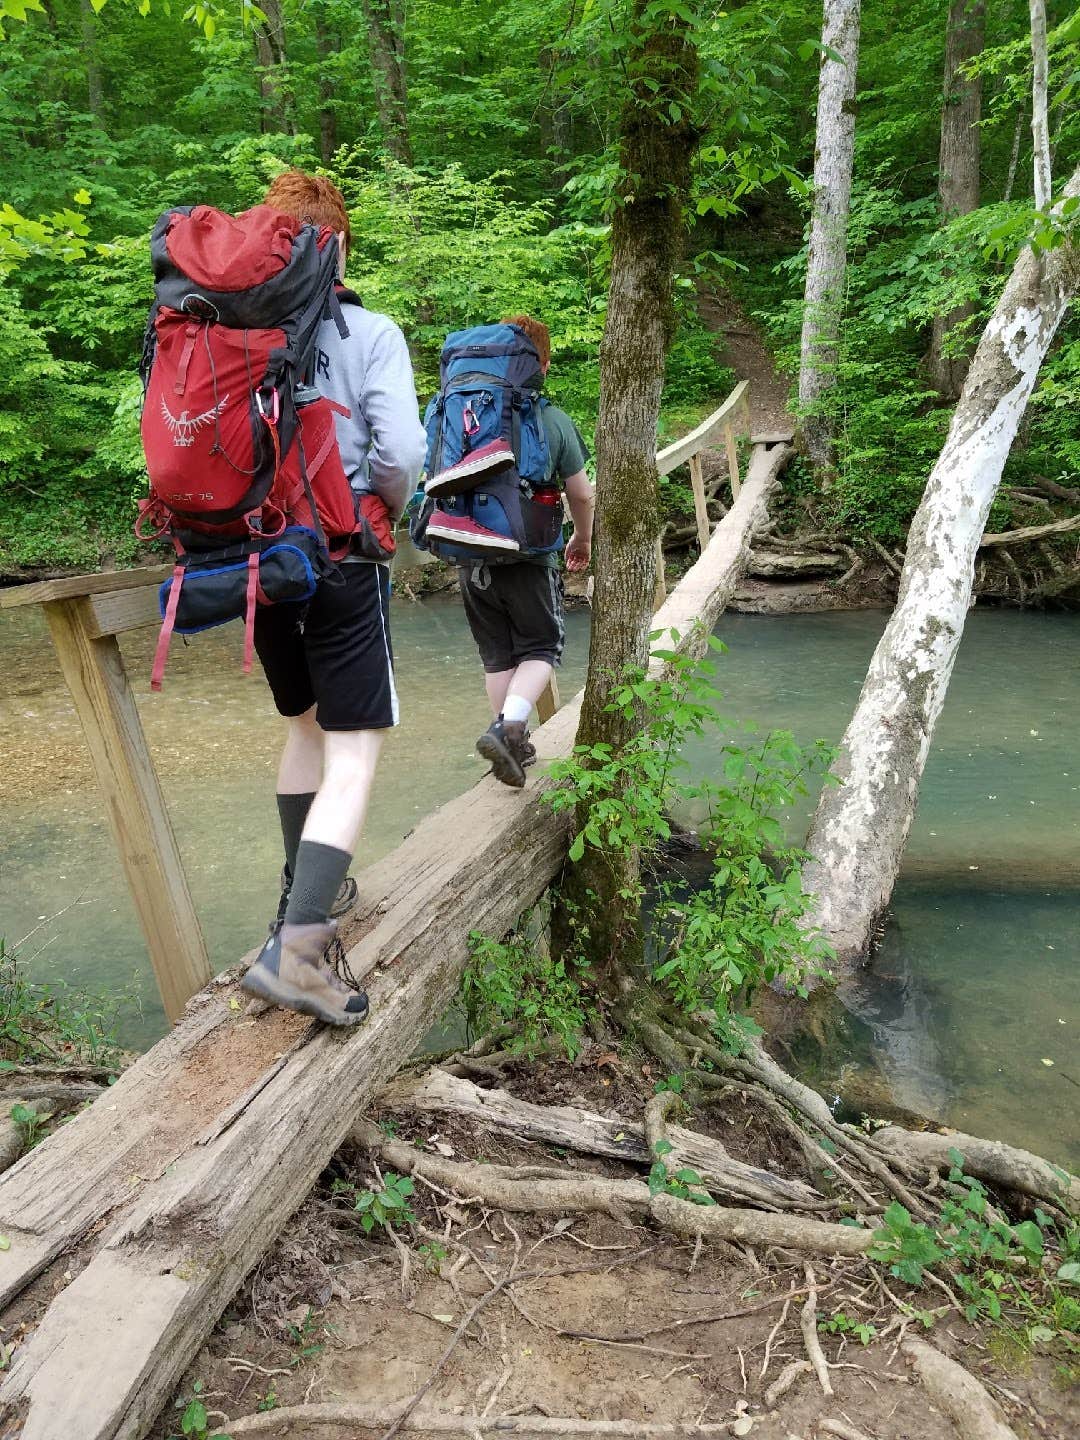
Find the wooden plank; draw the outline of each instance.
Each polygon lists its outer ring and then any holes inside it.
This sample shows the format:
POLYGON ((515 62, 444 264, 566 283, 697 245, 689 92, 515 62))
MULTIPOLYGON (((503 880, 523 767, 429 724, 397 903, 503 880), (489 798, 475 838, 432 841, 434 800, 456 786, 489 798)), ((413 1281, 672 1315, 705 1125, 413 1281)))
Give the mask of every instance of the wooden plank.
MULTIPOLYGON (((35 1333, 17 1349, 0 1391, 0 1418, 20 1417, 22 1440, 136 1440, 145 1435, 243 1277, 266 1251, 362 1109, 406 1057, 452 996, 466 961, 472 929, 502 935, 541 893, 563 864, 571 820, 541 802, 551 779, 532 770, 524 791, 511 790, 489 777, 418 825, 400 847, 361 875, 362 908, 346 932, 353 972, 367 977, 373 1017, 359 1032, 335 1032, 273 1009, 254 1020, 231 1008, 228 988, 210 992, 229 1015, 197 1049, 179 1056, 162 1041, 139 1062, 144 1078, 155 1071, 168 1089, 154 1102, 145 1087, 118 1098, 115 1088, 32 1151, 0 1183, 0 1216, 26 1216, 21 1200, 30 1189, 46 1226, 45 1193, 66 1172, 68 1193, 87 1186, 100 1171, 133 1174, 130 1199, 116 1199, 116 1188, 101 1187, 96 1210, 113 1218, 85 1233, 89 1207, 67 1200, 71 1241, 84 1234, 90 1263, 64 1288, 63 1274, 49 1275, 58 1289, 35 1333), (101 1136, 101 1108, 116 1105, 115 1120, 121 1127, 133 1104, 171 1123, 168 1165, 158 1152, 146 1177, 136 1155, 86 1150, 91 1127, 101 1136), (243 1067, 230 1063, 231 1046, 243 1054, 243 1067), (92 1154, 92 1175, 84 1179, 87 1154, 92 1154)), ((658 630, 678 629, 680 651, 700 655, 737 576, 782 459, 764 450, 753 461, 739 500, 655 619, 658 630)), ((566 755, 574 744, 581 694, 534 734, 540 756, 566 755)), ((57 1226, 45 1235, 23 1221, 0 1268, 20 1245, 59 1246, 57 1226)))
POLYGON ((158 601, 158 586, 135 587, 86 597, 85 606, 87 633, 94 638, 122 633, 131 629, 159 623, 161 619, 158 601))
POLYGON ((733 500, 737 500, 740 492, 740 481, 738 455, 733 431, 731 425, 726 425, 723 430, 723 434, 733 500))
POLYGON ((659 610, 664 603, 667 595, 666 575, 662 536, 658 536, 655 543, 655 579, 653 603, 654 612, 659 610))
POLYGON ((709 542, 710 526, 705 493, 701 458, 700 453, 690 457, 689 463, 699 544, 700 550, 704 551, 709 542))
POLYGON ((551 719, 560 707, 561 703, 556 673, 553 673, 547 687, 537 701, 536 707, 539 720, 541 724, 551 719))
POLYGON ((714 442, 725 424, 735 425, 737 415, 745 414, 750 381, 744 380, 737 385, 720 407, 684 437, 658 452, 656 459, 658 474, 662 477, 689 460, 691 456, 714 442))
POLYGON ((0 609, 74 598, 152 584, 158 585, 171 574, 171 566, 164 565, 117 571, 101 572, 8 586, 0 589, 0 609))
POLYGON ((779 444, 792 444, 794 437, 794 430, 752 433, 750 437, 751 446, 760 445, 770 447, 779 444))
POLYGON ((174 835, 115 637, 90 635, 85 600, 49 601, 43 606, 61 667, 81 720, 98 783, 169 1021, 176 1021, 188 999, 210 980, 211 969, 174 835))

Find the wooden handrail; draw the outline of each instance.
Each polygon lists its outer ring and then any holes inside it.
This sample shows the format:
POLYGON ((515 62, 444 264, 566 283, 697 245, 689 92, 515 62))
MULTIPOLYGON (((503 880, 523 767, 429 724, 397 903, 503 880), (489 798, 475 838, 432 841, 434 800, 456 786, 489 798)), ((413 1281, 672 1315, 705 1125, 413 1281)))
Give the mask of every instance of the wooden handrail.
POLYGON ((172 573, 168 564, 117 571, 100 572, 20 584, 0 588, 0 610, 133 588, 146 585, 158 585, 172 573))
POLYGON ((734 430, 736 426, 736 415, 741 406, 743 411, 742 428, 749 431, 748 397, 749 380, 739 382, 721 406, 685 436, 657 453, 656 460, 658 474, 663 477, 714 442, 725 428, 734 430))

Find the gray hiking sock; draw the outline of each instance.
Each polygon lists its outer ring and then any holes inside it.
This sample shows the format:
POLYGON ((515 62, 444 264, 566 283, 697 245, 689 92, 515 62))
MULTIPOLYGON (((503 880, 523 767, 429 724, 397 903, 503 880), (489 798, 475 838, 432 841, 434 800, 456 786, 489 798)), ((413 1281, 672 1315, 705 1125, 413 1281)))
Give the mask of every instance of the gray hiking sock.
POLYGON ((291 925, 326 923, 352 859, 351 853, 318 842, 301 841, 298 846, 292 883, 284 923, 291 925))
POLYGON ((285 856, 290 875, 295 874, 298 847, 309 809, 315 797, 315 792, 283 794, 279 792, 276 797, 284 845, 285 856))

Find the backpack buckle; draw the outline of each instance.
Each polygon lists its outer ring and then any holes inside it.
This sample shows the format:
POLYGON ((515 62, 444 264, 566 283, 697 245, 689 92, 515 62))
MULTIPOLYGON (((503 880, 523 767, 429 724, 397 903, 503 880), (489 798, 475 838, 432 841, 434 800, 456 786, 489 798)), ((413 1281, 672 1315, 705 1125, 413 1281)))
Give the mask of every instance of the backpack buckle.
POLYGON ((267 409, 267 401, 262 391, 257 391, 255 395, 256 406, 261 416, 269 425, 276 426, 280 416, 280 397, 277 388, 273 387, 270 391, 270 410, 267 409))

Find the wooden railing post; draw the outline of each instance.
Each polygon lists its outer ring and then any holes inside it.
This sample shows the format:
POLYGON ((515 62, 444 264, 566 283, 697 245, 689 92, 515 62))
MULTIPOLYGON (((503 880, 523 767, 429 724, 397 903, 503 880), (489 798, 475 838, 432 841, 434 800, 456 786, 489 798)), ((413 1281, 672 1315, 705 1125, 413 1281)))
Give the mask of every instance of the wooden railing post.
POLYGON ((733 501, 738 498, 741 486, 739 471, 738 454, 733 430, 730 425, 725 425, 723 431, 733 501))
POLYGON ((561 703, 556 673, 553 673, 544 691, 536 702, 536 707, 539 721, 542 724, 554 716, 560 707, 561 703))
POLYGON ((177 1021, 189 997, 210 981, 211 969, 173 832, 115 635, 94 635, 93 614, 86 599, 58 599, 43 605, 60 664, 84 730, 94 769, 169 1021, 177 1021))
POLYGON ((657 537, 655 544, 656 570, 653 604, 654 611, 660 608, 667 596, 666 576, 662 534, 657 537))
POLYGON ((702 552, 708 546, 710 535, 710 527, 705 494, 701 455, 698 453, 690 457, 689 463, 699 543, 702 552))

